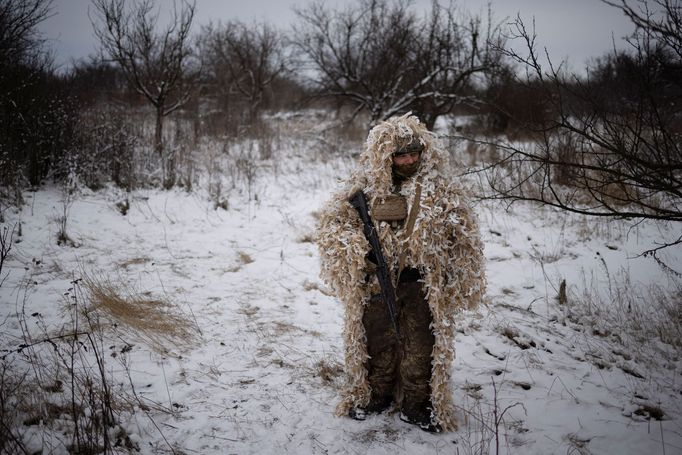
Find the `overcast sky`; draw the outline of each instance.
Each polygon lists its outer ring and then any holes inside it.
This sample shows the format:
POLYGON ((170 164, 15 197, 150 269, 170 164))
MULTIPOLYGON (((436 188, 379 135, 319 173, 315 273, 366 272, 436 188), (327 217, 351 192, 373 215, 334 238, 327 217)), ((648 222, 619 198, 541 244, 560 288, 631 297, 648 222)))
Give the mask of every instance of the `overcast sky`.
MULTIPOLYGON (((495 20, 512 19, 519 13, 529 25, 535 16, 538 45, 547 48, 554 61, 567 60, 571 68, 580 71, 589 58, 600 56, 612 48, 614 38, 617 46, 624 47, 622 38, 634 29, 623 13, 597 0, 497 0, 492 2, 495 20)), ((88 16, 89 0, 53 0, 53 16, 41 24, 41 29, 55 55, 57 64, 64 68, 74 59, 81 59, 96 52, 97 46, 88 16)), ((296 19, 292 7, 307 5, 307 0, 196 0, 195 31, 210 21, 225 21, 236 18, 246 22, 257 21, 267 21, 284 29, 296 19)), ((473 13, 486 12, 487 0, 459 0, 459 4, 473 13)), ((415 0, 415 10, 427 12, 432 0, 415 0)), ((172 5, 172 0, 158 0, 159 5, 172 5)), ((345 1, 326 1, 331 5, 341 5, 345 1)))

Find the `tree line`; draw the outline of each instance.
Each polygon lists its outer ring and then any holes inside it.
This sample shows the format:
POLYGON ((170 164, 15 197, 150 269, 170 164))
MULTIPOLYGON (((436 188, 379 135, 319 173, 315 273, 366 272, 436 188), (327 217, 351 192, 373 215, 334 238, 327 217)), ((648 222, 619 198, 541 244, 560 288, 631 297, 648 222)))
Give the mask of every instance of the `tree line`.
POLYGON ((298 8, 291 28, 282 31, 267 23, 248 23, 227 19, 197 28, 194 2, 176 1, 167 25, 160 25, 157 1, 92 0, 91 22, 100 47, 100 55, 74 64, 67 72, 57 72, 36 26, 51 14, 52 0, 0 0, 0 184, 7 199, 9 188, 22 188, 67 175, 76 155, 80 161, 106 167, 112 182, 129 187, 125 170, 136 146, 147 145, 160 168, 159 185, 169 188, 178 183, 174 171, 178 154, 165 142, 167 118, 187 118, 193 138, 246 135, 266 110, 290 110, 312 105, 328 107, 350 121, 356 118, 368 126, 392 115, 413 111, 431 128, 445 114, 473 114, 478 120, 478 129, 468 131, 464 140, 484 142, 497 150, 501 158, 484 166, 494 196, 515 200, 533 200, 582 213, 629 218, 680 219, 681 124, 682 38, 679 0, 603 0, 631 19, 634 30, 625 48, 604 55, 590 63, 585 74, 570 74, 557 61, 543 66, 533 33, 521 19, 495 20, 492 5, 485 14, 471 14, 454 3, 433 2, 427 13, 417 12, 408 1, 360 0, 335 9, 317 1, 298 8), (149 144, 141 143, 140 126, 116 114, 134 109, 152 113, 154 133, 149 144), (525 44, 525 51, 512 50, 511 40, 525 44))

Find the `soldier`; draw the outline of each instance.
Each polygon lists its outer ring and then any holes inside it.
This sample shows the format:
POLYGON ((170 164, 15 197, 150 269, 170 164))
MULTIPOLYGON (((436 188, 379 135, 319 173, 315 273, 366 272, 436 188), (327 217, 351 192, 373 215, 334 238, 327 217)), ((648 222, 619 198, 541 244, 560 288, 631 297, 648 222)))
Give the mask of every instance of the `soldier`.
POLYGON ((367 414, 382 412, 392 407, 401 411, 400 418, 427 431, 455 430, 456 426, 451 395, 449 372, 454 355, 454 317, 459 309, 476 307, 485 291, 485 282, 482 246, 475 217, 465 201, 463 191, 442 175, 445 156, 436 139, 415 116, 407 114, 381 123, 370 131, 358 168, 347 181, 345 187, 324 206, 318 228, 317 239, 321 260, 321 276, 345 306, 344 342, 347 383, 336 412, 362 421, 367 414), (396 322, 394 326, 375 273, 377 257, 364 234, 361 219, 349 200, 360 189, 365 195, 395 290, 396 322))

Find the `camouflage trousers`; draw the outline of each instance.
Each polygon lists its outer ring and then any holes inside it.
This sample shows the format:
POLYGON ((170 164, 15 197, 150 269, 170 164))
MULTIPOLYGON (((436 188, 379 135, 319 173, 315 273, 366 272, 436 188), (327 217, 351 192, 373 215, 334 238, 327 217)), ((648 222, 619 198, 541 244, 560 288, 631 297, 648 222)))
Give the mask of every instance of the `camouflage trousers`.
POLYGON ((416 281, 415 270, 409 268, 403 275, 406 279, 399 283, 396 290, 396 307, 401 335, 399 344, 386 305, 379 296, 373 296, 364 310, 363 321, 367 338, 367 349, 369 357, 367 364, 368 378, 372 393, 369 407, 378 407, 377 411, 387 407, 393 400, 401 401, 401 411, 407 415, 421 415, 431 407, 430 397, 431 355, 435 339, 430 327, 432 320, 430 311, 421 283, 416 281))

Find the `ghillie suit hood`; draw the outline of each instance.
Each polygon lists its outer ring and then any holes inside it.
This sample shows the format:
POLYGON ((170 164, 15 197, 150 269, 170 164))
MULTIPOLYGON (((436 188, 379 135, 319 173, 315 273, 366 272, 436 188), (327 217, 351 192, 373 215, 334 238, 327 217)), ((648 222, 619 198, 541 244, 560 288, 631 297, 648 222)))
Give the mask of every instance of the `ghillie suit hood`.
POLYGON ((351 407, 367 405, 371 393, 366 370, 367 353, 365 329, 362 322, 363 310, 371 295, 379 293, 377 280, 366 280, 366 257, 370 248, 364 236, 359 216, 348 200, 359 188, 365 192, 370 207, 391 195, 394 188, 392 173, 392 154, 403 145, 417 138, 424 144, 420 168, 414 176, 401 184, 400 192, 412 205, 417 181, 421 181, 422 191, 418 215, 411 235, 402 243, 402 228, 396 231, 386 222, 375 222, 386 260, 394 274, 397 268, 400 254, 406 250, 405 266, 419 269, 423 277, 424 287, 432 317, 432 328, 435 338, 432 354, 431 399, 436 422, 445 430, 454 430, 456 426, 450 386, 450 371, 454 355, 454 318, 458 310, 478 306, 485 289, 484 265, 479 231, 475 217, 465 200, 463 190, 445 179, 440 172, 445 166, 445 155, 436 138, 416 117, 407 114, 381 123, 370 131, 358 168, 347 181, 344 189, 338 193, 324 206, 318 227, 317 238, 321 261, 321 277, 345 306, 344 340, 347 383, 336 411, 338 415, 346 415, 351 407))

